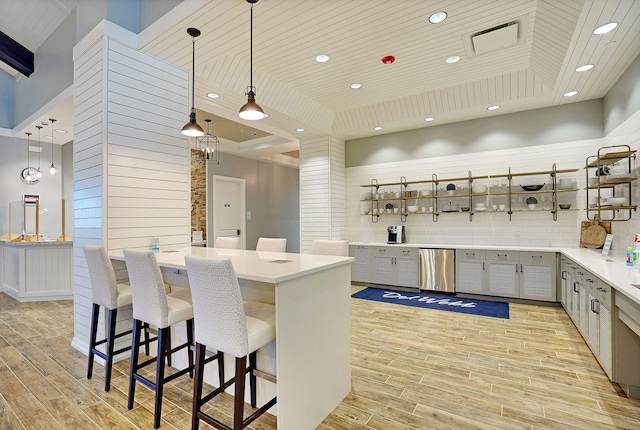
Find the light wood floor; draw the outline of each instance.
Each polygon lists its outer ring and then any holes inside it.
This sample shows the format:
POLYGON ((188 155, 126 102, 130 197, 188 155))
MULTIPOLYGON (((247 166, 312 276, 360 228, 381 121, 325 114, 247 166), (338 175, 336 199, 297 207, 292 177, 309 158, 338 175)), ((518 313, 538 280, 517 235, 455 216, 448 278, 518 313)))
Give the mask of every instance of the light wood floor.
MULTIPOLYGON (((640 429, 640 401, 626 399, 617 385, 610 383, 564 311, 558 308, 510 304, 510 320, 468 315, 352 299, 352 391, 319 428, 326 429, 633 429, 640 429)), ((111 392, 103 392, 103 367, 97 364, 93 379, 86 380, 86 356, 70 347, 73 331, 73 302, 19 303, 0 292, 0 429, 152 429, 152 393, 138 383, 135 408, 129 412, 126 407, 128 360, 117 363, 111 392)), ((165 392, 162 429, 190 429, 191 381, 186 375, 171 383, 165 392)), ((275 418, 265 415, 252 425, 252 429, 275 429, 275 418)), ((230 414, 230 395, 213 405, 219 414, 230 414)))

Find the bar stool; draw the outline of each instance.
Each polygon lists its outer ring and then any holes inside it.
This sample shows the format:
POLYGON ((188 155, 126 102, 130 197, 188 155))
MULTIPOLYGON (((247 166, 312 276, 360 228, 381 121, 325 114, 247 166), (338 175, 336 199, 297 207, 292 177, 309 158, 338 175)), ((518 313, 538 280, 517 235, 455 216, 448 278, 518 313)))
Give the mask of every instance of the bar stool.
POLYGON ((193 300, 194 315, 197 322, 195 327, 196 355, 194 391, 192 414, 192 430, 198 430, 200 419, 218 429, 239 430, 247 426, 278 402, 276 396, 246 418, 244 418, 244 405, 245 375, 249 373, 251 403, 252 407, 256 406, 256 351, 275 339, 275 306, 256 302, 243 302, 238 280, 230 260, 211 260, 186 255, 185 259, 193 300), (225 352, 235 357, 235 376, 226 382, 221 378, 219 387, 203 397, 203 378, 206 349, 218 351, 219 364, 225 352), (203 405, 235 383, 233 428, 228 426, 210 415, 202 411, 203 405), (247 368, 247 355, 250 359, 247 368))
POLYGON ((240 249, 240 238, 236 237, 217 237, 213 248, 234 249, 240 249))
POLYGON ((286 248, 287 238, 268 238, 260 237, 257 243, 256 250, 257 251, 281 252, 285 252, 286 248))
MULTIPOLYGON (((113 268, 104 247, 86 244, 83 247, 91 282, 92 308, 88 361, 87 378, 91 379, 96 355, 105 361, 105 391, 109 392, 113 363, 113 357, 123 352, 130 350, 130 346, 114 351, 115 340, 132 333, 132 329, 116 334, 117 310, 132 304, 131 290, 129 285, 117 283, 113 268), (97 334, 100 306, 104 308, 108 315, 107 337, 97 341, 97 334), (105 352, 100 351, 97 347, 106 343, 105 352)), ((145 326, 145 341, 148 341, 148 333, 145 326)), ((147 355, 149 344, 145 343, 147 355)))
POLYGON ((162 276, 156 258, 152 251, 142 251, 124 250, 124 254, 131 285, 133 312, 133 330, 128 399, 128 410, 133 409, 136 384, 137 380, 155 391, 154 418, 154 427, 158 428, 160 424, 164 384, 169 382, 187 373, 193 377, 193 352, 190 347, 193 343, 193 309, 190 295, 188 290, 176 293, 166 294, 162 276), (138 364, 141 328, 144 323, 156 326, 158 330, 156 357, 138 364), (165 377, 164 359, 176 352, 186 348, 188 356, 188 367, 179 371, 172 375, 165 377), (186 320, 187 338, 186 342, 172 349, 170 342, 170 334, 171 326, 186 320), (155 381, 151 381, 137 372, 153 362, 156 366, 156 372, 155 381))
POLYGON ((347 257, 349 249, 348 248, 348 240, 323 240, 317 239, 313 240, 311 254, 318 255, 341 256, 347 257))

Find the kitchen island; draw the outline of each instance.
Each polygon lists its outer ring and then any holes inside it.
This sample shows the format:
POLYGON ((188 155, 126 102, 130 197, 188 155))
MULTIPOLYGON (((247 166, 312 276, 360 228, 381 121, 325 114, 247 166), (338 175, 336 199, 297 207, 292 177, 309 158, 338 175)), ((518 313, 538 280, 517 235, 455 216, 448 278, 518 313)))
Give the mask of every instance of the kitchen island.
MULTIPOLYGON (((351 383, 351 329, 350 306, 351 264, 354 258, 194 247, 179 250, 169 250, 157 253, 157 259, 166 281, 174 285, 189 287, 184 256, 190 255, 213 259, 230 259, 238 277, 244 300, 270 303, 276 305, 276 341, 266 346, 258 355, 258 369, 277 375, 277 385, 258 379, 258 406, 276 394, 279 401, 270 412, 277 414, 278 430, 314 429, 339 404, 350 391, 351 383)), ((218 386, 213 366, 205 375, 205 381, 218 386)), ((112 251, 108 254, 112 260, 124 261, 123 251, 112 251)), ((186 354, 175 359, 176 368, 186 367, 186 354)), ((183 323, 172 336, 186 337, 183 323)), ((229 363, 225 370, 230 371, 234 367, 229 363)))
POLYGON ((69 300, 73 298, 72 283, 72 266, 73 262, 72 253, 72 241, 41 240, 41 241, 22 242, 0 241, 0 258, 2 265, 0 272, 2 283, 0 290, 17 300, 23 302, 32 301, 69 300))

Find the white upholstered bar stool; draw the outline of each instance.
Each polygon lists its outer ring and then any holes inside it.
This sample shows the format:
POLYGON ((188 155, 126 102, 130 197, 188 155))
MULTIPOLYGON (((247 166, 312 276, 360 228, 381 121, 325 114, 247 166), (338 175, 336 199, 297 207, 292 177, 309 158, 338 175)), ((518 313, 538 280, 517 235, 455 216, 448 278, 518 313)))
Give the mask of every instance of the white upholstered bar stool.
POLYGON ((124 254, 131 286, 133 313, 133 331, 129 381, 128 404, 129 411, 134 407, 135 388, 137 380, 155 391, 154 416, 154 427, 158 428, 160 424, 163 392, 164 384, 169 382, 187 373, 193 377, 193 352, 190 347, 193 343, 193 310, 189 290, 177 293, 166 294, 163 279, 156 258, 152 251, 142 251, 124 250, 124 254), (156 357, 138 364, 141 328, 144 323, 156 326, 158 330, 156 357), (176 352, 186 348, 188 356, 188 367, 166 377, 164 364, 165 358, 176 352), (186 320, 187 338, 186 342, 172 349, 170 341, 171 326, 186 320), (140 374, 139 370, 150 364, 156 364, 155 381, 148 379, 140 374))
POLYGON ((256 250, 257 251, 281 252, 285 252, 286 248, 287 238, 268 238, 260 237, 257 243, 256 250))
MULTIPOLYGON (((132 333, 132 329, 116 334, 117 310, 132 304, 130 285, 117 283, 113 267, 104 247, 85 244, 83 250, 85 255, 91 283, 92 301, 92 312, 90 332, 90 341, 88 359, 87 378, 91 379, 93 371, 94 360, 96 355, 105 361, 105 391, 109 391, 113 364, 113 357, 123 352, 130 350, 130 346, 114 351, 115 340, 132 333), (108 313, 107 332, 107 337, 97 341, 97 335, 100 306, 108 313), (97 348, 105 343, 104 353, 97 348)), ((145 340, 149 338, 145 329, 145 340)), ((146 346, 148 354, 148 344, 146 346)))
POLYGON ((348 244, 348 240, 323 240, 317 239, 313 240, 311 254, 318 255, 341 256, 348 257, 349 251, 348 244))
POLYGON ((198 430, 200 419, 218 429, 239 430, 247 426, 278 402, 276 396, 245 419, 244 408, 245 376, 249 372, 251 406, 256 407, 256 351, 275 339, 275 306, 269 304, 254 302, 243 302, 238 280, 230 260, 215 260, 186 256, 185 260, 192 294, 195 322, 196 357, 192 419, 192 430, 198 430), (220 366, 223 354, 230 354, 235 357, 235 376, 224 383, 221 377, 220 387, 203 397, 203 378, 206 350, 217 351, 220 366), (232 384, 235 384, 233 426, 231 427, 202 411, 202 407, 215 396, 221 393, 232 384), (250 359, 247 368, 247 355, 250 359))
POLYGON ((240 238, 236 237, 217 237, 213 248, 234 249, 240 249, 240 238))

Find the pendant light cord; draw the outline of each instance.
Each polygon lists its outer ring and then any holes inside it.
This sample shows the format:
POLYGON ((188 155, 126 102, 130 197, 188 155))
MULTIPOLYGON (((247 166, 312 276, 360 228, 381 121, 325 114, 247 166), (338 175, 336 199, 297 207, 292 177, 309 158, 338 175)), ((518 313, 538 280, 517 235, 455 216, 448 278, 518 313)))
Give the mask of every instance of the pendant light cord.
POLYGON ((253 47, 253 3, 251 4, 250 19, 250 91, 253 91, 253 84, 252 80, 253 70, 253 60, 252 62, 253 54, 252 55, 253 47))
POLYGON ((192 109, 195 113, 195 37, 196 36, 192 37, 192 109))

